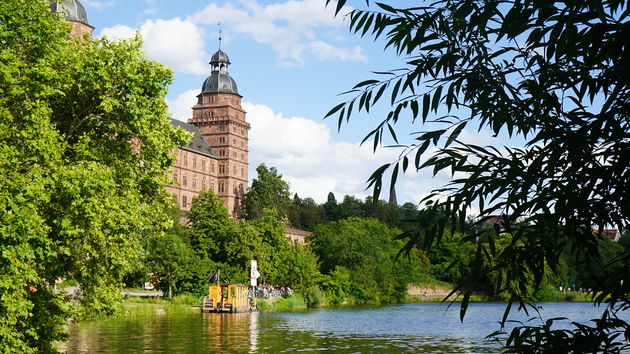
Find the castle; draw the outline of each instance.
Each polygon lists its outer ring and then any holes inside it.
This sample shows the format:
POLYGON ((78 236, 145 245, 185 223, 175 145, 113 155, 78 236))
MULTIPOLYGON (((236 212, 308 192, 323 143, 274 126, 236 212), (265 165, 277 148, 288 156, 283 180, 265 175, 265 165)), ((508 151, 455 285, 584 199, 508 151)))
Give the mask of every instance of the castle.
MULTIPOLYGON (((248 185, 248 134, 251 126, 246 120, 246 113, 241 106, 241 96, 238 91, 236 83, 228 73, 228 68, 231 63, 227 54, 220 49, 210 59, 211 72, 203 83, 197 102, 192 108, 192 118, 185 123, 171 118, 171 124, 189 131, 193 136, 191 142, 175 151, 176 162, 171 171, 172 184, 165 186, 175 197, 181 210, 189 210, 193 198, 206 188, 214 191, 225 203, 231 215, 236 218, 240 215, 241 201, 248 185)), ((72 24, 71 36, 80 37, 92 34, 94 27, 89 24, 85 8, 78 0, 70 1, 59 1, 51 0, 50 10, 59 13, 72 24)))

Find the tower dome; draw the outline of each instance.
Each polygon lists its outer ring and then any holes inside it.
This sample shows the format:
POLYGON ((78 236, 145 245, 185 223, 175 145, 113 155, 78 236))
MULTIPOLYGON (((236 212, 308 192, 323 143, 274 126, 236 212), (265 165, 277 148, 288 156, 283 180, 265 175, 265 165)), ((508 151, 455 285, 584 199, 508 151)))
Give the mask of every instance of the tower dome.
POLYGON ((229 58, 226 53, 219 49, 211 58, 210 62, 209 62, 213 67, 218 66, 224 65, 226 67, 231 64, 229 58))
POLYGON ((66 0, 62 1, 52 0, 50 2, 50 9, 54 12, 60 13, 66 20, 71 21, 79 22, 90 26, 89 21, 88 23, 87 13, 84 6, 77 0, 72 1, 66 0))
POLYGON ((202 86, 202 93, 229 93, 239 95, 236 83, 228 74, 228 66, 231 64, 229 58, 226 53, 219 49, 211 58, 210 63, 212 70, 210 75, 204 82, 202 86))

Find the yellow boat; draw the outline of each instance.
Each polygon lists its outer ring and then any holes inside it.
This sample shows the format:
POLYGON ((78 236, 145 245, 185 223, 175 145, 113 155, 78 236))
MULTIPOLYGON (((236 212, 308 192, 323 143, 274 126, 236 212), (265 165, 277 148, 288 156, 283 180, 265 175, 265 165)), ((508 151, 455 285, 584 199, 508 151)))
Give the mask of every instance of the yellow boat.
POLYGON ((222 283, 217 284, 213 284, 209 286, 209 295, 204 298, 201 310, 203 312, 226 312, 233 313, 237 312, 250 311, 253 309, 250 305, 250 300, 248 290, 248 286, 240 284, 222 283))

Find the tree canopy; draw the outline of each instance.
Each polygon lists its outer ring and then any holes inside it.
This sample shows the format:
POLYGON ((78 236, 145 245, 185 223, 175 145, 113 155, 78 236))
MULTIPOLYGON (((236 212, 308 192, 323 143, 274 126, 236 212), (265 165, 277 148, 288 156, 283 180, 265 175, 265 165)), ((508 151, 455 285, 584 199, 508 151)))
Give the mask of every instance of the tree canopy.
POLYGON ((341 294, 350 295, 363 302, 395 302, 403 300, 406 296, 407 283, 417 279, 425 266, 418 254, 408 258, 404 257, 397 258, 398 252, 403 245, 402 241, 395 239, 401 232, 375 219, 351 217, 347 219, 317 226, 307 240, 321 261, 321 267, 322 273, 328 276, 324 283, 325 288, 330 289, 328 295, 334 303, 341 294))
POLYGON ((275 167, 268 167, 264 164, 260 164, 256 169, 258 176, 253 179, 251 187, 245 197, 243 204, 246 218, 251 219, 262 217, 264 209, 275 209, 282 217, 286 216, 291 203, 291 201, 288 182, 284 181, 275 167))
MULTIPOLYGON (((557 272, 562 252, 566 250, 583 259, 589 269, 595 268, 599 258, 599 231, 610 225, 622 230, 630 225, 630 92, 630 64, 627 2, 619 0, 562 2, 526 0, 522 1, 436 0, 408 8, 398 8, 382 3, 368 4, 367 8, 352 10, 348 15, 351 32, 385 41, 385 47, 406 58, 406 65, 399 69, 375 73, 376 77, 360 82, 349 91, 350 98, 331 109, 327 116, 338 116, 339 127, 354 114, 370 111, 381 100, 387 100, 391 111, 366 136, 364 141, 372 140, 375 149, 388 140, 405 147, 399 159, 376 170, 370 179, 376 197, 380 193, 385 170, 391 170, 391 185, 395 185, 398 174, 410 168, 431 170, 434 175, 443 170, 450 172, 453 177, 448 185, 433 191, 422 201, 434 214, 422 231, 409 238, 408 249, 422 240, 426 247, 442 235, 447 223, 458 224, 464 229, 467 211, 479 209, 479 225, 494 215, 502 215, 505 228, 497 227, 495 234, 477 242, 477 235, 470 235, 466 240, 475 244, 476 271, 463 283, 462 317, 476 279, 494 270, 510 278, 497 286, 512 294, 511 301, 522 302, 520 287, 531 281, 540 285, 547 269, 557 272), (468 142, 461 132, 471 128, 525 141, 520 147, 485 146, 468 142), (404 141, 396 124, 406 120, 422 127, 410 133, 413 141, 404 141), (510 242, 500 249, 494 245, 503 233, 510 234, 510 242)), ((514 350, 534 350, 539 344, 550 350, 596 351, 606 347, 618 350, 623 346, 613 338, 630 328, 625 322, 614 321, 615 311, 630 306, 626 296, 630 288, 628 262, 629 252, 613 259, 619 267, 611 266, 599 274, 593 292, 595 302, 609 301, 609 311, 605 311, 598 327, 567 332, 540 332, 517 328, 506 344, 514 350), (553 342, 553 334, 567 340, 553 342), (534 334, 543 336, 534 341, 534 334)), ((335 5, 338 13, 347 1, 341 0, 335 5)))
POLYGON ((70 25, 48 9, 49 1, 0 1, 0 170, 3 176, 0 185, 0 352, 54 352, 54 342, 63 338, 66 319, 71 313, 64 299, 65 293, 55 288, 58 281, 76 281, 82 294, 79 301, 84 315, 110 314, 118 297, 121 278, 138 252, 141 238, 161 231, 170 224, 164 208, 170 199, 163 185, 167 181, 166 171, 173 163, 172 151, 187 140, 186 134, 170 125, 164 96, 173 74, 164 66, 148 60, 143 53, 139 39, 116 42, 86 39, 70 40, 70 25))

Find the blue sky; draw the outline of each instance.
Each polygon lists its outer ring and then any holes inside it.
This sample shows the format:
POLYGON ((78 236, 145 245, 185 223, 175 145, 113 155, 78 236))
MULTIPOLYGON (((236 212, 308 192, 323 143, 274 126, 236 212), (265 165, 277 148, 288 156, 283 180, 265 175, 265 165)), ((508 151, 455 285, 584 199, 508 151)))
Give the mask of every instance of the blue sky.
MULTIPOLYGON (((292 192, 323 203, 329 191, 333 191, 339 200, 346 193, 362 198, 372 192, 366 190, 366 180, 375 168, 396 158, 398 151, 394 149, 381 149, 374 155, 369 144, 360 148, 359 141, 386 112, 385 107, 376 110, 369 116, 357 116, 338 133, 336 119, 322 120, 324 114, 343 99, 337 95, 359 82, 372 77, 370 72, 399 68, 405 60, 391 51, 384 51, 382 43, 375 43, 369 38, 362 39, 349 33, 347 21, 340 17, 334 18, 332 9, 325 9, 325 0, 287 0, 267 1, 245 0, 221 1, 197 0, 176 1, 166 0, 80 0, 86 7, 90 23, 95 27, 94 36, 114 39, 127 38, 139 31, 144 38, 144 48, 148 56, 169 66, 175 72, 175 79, 166 98, 174 119, 187 120, 204 79, 210 74, 209 58, 218 49, 219 21, 222 28, 222 48, 231 59, 230 75, 236 80, 252 128, 250 135, 250 181, 255 175, 255 168, 261 163, 276 167, 290 183, 292 192)), ((430 173, 409 172, 397 182, 398 202, 417 202, 433 188, 445 184, 450 176, 445 173, 432 178, 430 173)), ((464 135, 471 141, 484 144, 498 142, 488 134, 464 131, 464 135)), ((399 138, 407 136, 410 127, 400 127, 399 138)))

